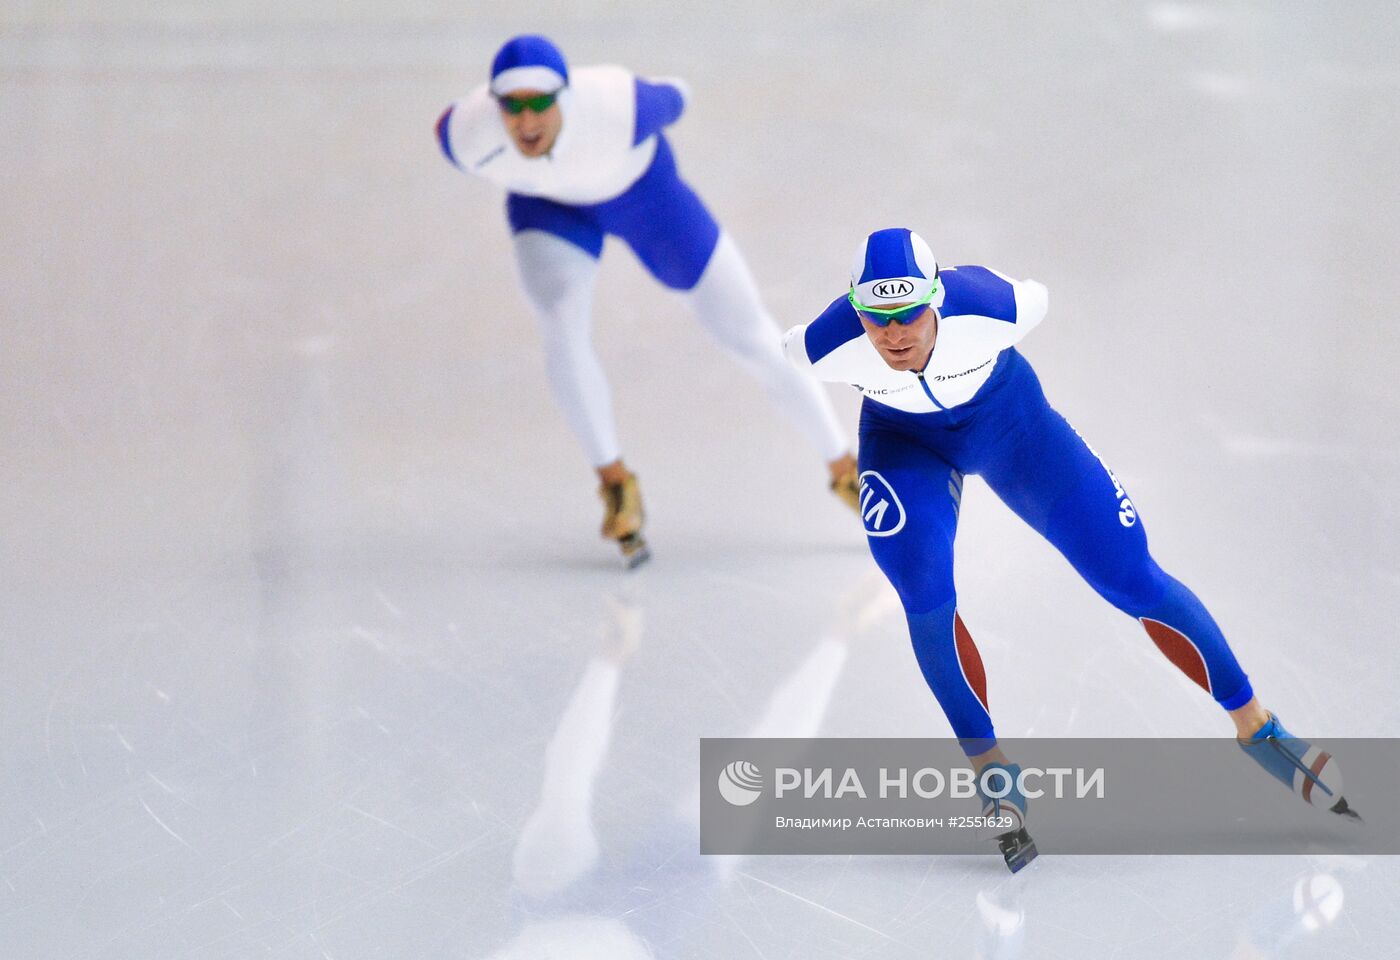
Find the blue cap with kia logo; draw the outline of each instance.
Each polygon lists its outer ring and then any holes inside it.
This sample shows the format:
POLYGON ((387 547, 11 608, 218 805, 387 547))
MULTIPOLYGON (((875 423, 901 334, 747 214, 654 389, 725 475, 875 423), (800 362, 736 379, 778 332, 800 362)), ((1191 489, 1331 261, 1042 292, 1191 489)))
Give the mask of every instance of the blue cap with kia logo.
POLYGON ((887 304, 916 302, 932 296, 929 302, 936 308, 942 305, 943 293, 939 279, 939 267, 927 243, 918 235, 906 228, 890 228, 873 232, 857 249, 851 268, 851 285, 855 300, 872 307, 887 304))

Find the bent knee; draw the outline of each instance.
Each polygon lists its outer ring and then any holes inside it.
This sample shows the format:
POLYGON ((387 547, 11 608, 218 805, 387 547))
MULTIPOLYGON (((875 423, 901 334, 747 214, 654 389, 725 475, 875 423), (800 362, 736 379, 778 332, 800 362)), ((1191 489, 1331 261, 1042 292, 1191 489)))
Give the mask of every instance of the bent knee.
POLYGON ((876 545, 876 541, 871 539, 871 551, 877 564, 895 589, 907 614, 913 615, 922 614, 937 609, 955 596, 955 587, 950 559, 936 551, 906 550, 876 545))
POLYGON ((1169 579, 1152 558, 1144 553, 1143 557, 1131 563, 1116 564, 1102 570, 1086 572, 1081 570, 1086 580, 1097 593, 1116 608, 1133 616, 1155 607, 1161 600, 1168 589, 1169 579))

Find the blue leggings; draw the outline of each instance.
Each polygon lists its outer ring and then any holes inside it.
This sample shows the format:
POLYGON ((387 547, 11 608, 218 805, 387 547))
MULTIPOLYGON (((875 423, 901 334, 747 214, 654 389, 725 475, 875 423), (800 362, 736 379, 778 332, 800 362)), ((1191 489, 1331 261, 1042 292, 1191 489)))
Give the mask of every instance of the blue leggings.
POLYGON ((598 204, 570 205, 539 197, 512 193, 507 195, 507 215, 513 234, 530 228, 555 234, 598 259, 607 233, 623 238, 655 279, 673 290, 688 291, 696 286, 716 247, 720 233, 719 226, 697 194, 679 176, 674 156, 665 137, 657 134, 657 152, 647 171, 620 196, 598 204))
POLYGON ((1141 622, 1161 651, 1228 711, 1246 704, 1253 690, 1214 620, 1194 594, 1157 565, 1149 553, 1142 522, 1118 479, 1046 399, 1031 365, 1012 348, 1001 353, 991 378, 973 401, 940 413, 910 414, 865 400, 859 425, 862 512, 872 555, 902 598, 919 667, 969 756, 995 745, 983 668, 977 649, 957 610, 953 571, 953 548, 965 474, 979 474, 1004 503, 1058 549, 1084 579, 1108 602, 1141 622))

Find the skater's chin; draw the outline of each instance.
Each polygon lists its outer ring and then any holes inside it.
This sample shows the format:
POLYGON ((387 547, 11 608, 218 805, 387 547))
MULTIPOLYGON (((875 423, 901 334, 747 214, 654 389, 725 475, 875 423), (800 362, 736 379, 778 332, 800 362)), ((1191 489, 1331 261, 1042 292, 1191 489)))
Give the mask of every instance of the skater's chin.
POLYGON ((917 345, 911 345, 901 348, 886 348, 881 351, 886 362, 891 368, 903 371, 913 369, 918 363, 917 350, 917 345))

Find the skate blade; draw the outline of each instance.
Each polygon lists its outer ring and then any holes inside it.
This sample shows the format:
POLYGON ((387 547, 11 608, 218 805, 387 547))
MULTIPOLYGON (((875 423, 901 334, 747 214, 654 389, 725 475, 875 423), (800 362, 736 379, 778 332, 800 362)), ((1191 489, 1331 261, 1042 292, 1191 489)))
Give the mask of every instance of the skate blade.
POLYGON ((1363 818, 1353 809, 1349 805, 1345 797, 1341 797, 1330 809, 1330 812, 1340 815, 1347 819, 1349 822, 1364 823, 1363 818))
POLYGON ((648 543, 638 534, 629 534, 618 541, 622 554, 625 568, 629 570, 635 569, 651 558, 651 553, 648 543))
POLYGON ((1039 855, 1034 841, 1024 827, 1016 831, 998 836, 997 841, 1008 869, 1014 874, 1024 868, 1039 855))

